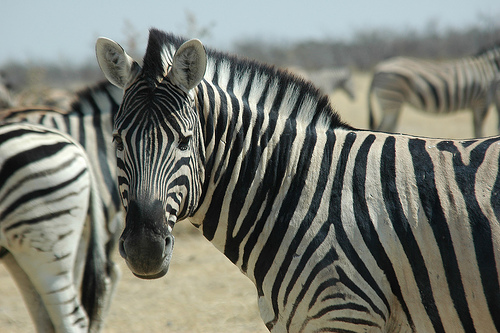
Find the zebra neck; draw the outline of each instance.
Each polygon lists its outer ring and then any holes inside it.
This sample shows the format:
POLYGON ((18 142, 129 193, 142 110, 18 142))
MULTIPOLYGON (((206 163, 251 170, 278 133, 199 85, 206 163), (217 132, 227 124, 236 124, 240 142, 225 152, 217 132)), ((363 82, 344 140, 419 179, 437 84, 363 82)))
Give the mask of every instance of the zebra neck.
MULTIPOLYGON (((244 108, 239 109, 231 108, 231 112, 218 109, 214 112, 214 103, 198 104, 205 105, 203 119, 205 119, 204 133, 206 150, 206 181, 203 191, 203 198, 197 211, 191 220, 195 225, 200 226, 205 237, 210 241, 235 264, 252 279, 253 272, 246 272, 252 252, 261 237, 265 240, 263 233, 270 232, 277 223, 290 225, 292 221, 293 207, 300 204, 301 191, 307 190, 307 183, 314 184, 319 174, 327 175, 333 158, 332 153, 337 130, 323 124, 304 124, 292 118, 270 118, 270 112, 256 113, 244 108), (311 174, 310 169, 318 167, 317 171, 311 174), (325 153, 329 158, 323 163, 325 153), (291 204, 291 210, 287 209, 287 204, 291 204), (320 167, 328 169, 323 173, 320 167)), ((345 129, 339 129, 338 133, 345 133, 345 129)))

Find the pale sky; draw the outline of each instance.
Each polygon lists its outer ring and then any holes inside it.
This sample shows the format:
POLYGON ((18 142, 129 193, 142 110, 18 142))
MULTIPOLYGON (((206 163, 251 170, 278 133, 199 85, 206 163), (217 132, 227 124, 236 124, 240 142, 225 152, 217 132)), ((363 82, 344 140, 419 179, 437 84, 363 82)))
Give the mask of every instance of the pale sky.
POLYGON ((144 50, 149 28, 153 27, 182 35, 187 34, 186 12, 191 13, 196 19, 199 27, 209 27, 210 36, 201 39, 206 45, 228 51, 235 41, 248 38, 282 42, 310 39, 347 39, 360 31, 385 28, 400 31, 411 29, 422 31, 433 21, 439 29, 467 27, 473 25, 486 24, 485 17, 489 20, 500 17, 500 0, 424 0, 414 1, 392 0, 352 0, 346 1, 324 0, 256 0, 241 2, 234 0, 192 0, 188 1, 152 0, 79 0, 2 0, 2 9, 0 17, 0 66, 11 59, 22 62, 43 61, 78 63, 94 58, 94 44, 97 37, 104 36, 115 40, 125 46, 127 30, 138 34, 139 47, 141 55, 144 50))

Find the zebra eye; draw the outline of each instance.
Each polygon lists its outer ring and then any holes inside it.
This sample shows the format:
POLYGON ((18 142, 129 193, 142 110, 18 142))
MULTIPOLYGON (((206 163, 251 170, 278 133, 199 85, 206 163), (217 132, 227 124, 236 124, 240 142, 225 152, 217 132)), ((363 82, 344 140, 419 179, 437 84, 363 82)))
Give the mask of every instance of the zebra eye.
POLYGON ((183 151, 187 150, 189 148, 189 144, 191 139, 191 135, 187 136, 184 136, 180 137, 178 145, 178 148, 183 151))
POLYGON ((124 147, 123 142, 121 138, 118 134, 114 134, 113 137, 113 141, 115 145, 115 149, 119 151, 123 151, 124 149, 124 147))

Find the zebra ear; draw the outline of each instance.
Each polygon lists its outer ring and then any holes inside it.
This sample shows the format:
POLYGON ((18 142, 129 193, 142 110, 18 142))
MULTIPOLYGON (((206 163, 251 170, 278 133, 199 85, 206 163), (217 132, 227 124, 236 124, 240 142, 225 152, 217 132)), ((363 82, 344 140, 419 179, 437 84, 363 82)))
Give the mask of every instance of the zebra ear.
POLYGON ((140 68, 139 64, 130 57, 119 44, 107 38, 101 37, 96 41, 96 54, 98 63, 106 78, 114 85, 125 90, 133 81, 139 73, 141 68, 140 68))
POLYGON ((197 39, 193 39, 182 44, 176 52, 173 59, 172 68, 168 75, 174 84, 175 84, 187 91, 191 90, 199 84, 203 78, 206 70, 207 62, 207 56, 203 44, 197 39))

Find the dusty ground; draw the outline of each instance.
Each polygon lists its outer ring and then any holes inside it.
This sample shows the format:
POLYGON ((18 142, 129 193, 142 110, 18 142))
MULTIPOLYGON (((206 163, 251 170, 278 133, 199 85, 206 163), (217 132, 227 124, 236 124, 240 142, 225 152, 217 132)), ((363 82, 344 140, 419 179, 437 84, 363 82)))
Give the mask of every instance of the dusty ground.
MULTIPOLYGON (((167 275, 159 280, 147 281, 135 278, 117 255, 116 260, 122 267, 122 277, 107 320, 104 332, 108 333, 139 332, 223 332, 267 332, 259 316, 255 289, 250 281, 234 266, 196 231, 186 223, 182 223, 173 231, 176 236, 175 250, 170 269, 167 275)), ((399 132, 429 136, 455 138, 468 138, 473 136, 471 112, 464 112, 450 116, 429 116, 406 107, 400 120, 399 132)), ((0 332, 24 333, 34 331, 20 296, 12 280, 2 265, 0 265, 0 332)), ((344 93, 339 92, 332 95, 332 101, 344 120, 356 127, 366 128, 368 123, 366 94, 370 81, 370 74, 361 73, 354 76, 358 94, 356 101, 350 101, 344 93)), ((487 119, 485 134, 493 136, 496 132, 497 116, 491 109, 487 119)))

